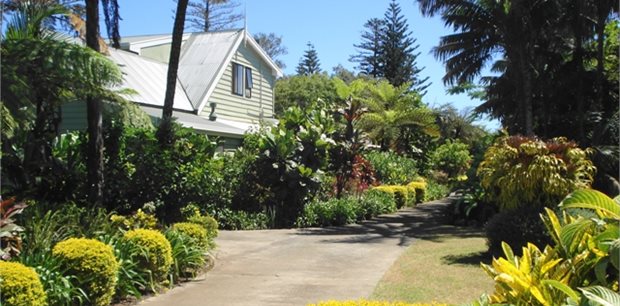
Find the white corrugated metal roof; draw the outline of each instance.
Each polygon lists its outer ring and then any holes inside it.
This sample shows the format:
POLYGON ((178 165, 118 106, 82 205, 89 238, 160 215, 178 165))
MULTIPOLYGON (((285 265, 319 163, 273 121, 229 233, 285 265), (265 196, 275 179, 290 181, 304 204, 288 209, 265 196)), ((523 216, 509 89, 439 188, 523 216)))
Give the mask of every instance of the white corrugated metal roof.
MULTIPOLYGON (((237 126, 228 122, 224 122, 220 119, 213 121, 192 113, 177 111, 173 111, 172 117, 177 119, 175 120, 183 126, 194 128, 193 129, 205 132, 211 135, 241 138, 245 133, 249 127, 246 128, 237 126)), ((146 112, 150 116, 157 118, 161 118, 162 114, 162 108, 158 108, 154 107, 141 105, 140 108, 146 112)))
MULTIPOLYGON (((129 100, 140 103, 145 104, 162 107, 165 99, 166 83, 168 65, 144 58, 130 52, 110 48, 110 58, 119 65, 123 73, 123 87, 135 90, 138 94, 128 97, 129 100)), ((178 79, 177 81, 173 108, 192 112, 194 109, 178 79)))
POLYGON ((198 109, 205 96, 209 90, 217 80, 218 73, 223 66, 227 64, 227 57, 236 51, 234 49, 242 31, 238 30, 236 31, 229 31, 202 33, 193 33, 184 47, 179 66, 179 78, 185 89, 189 99, 192 103, 195 109, 198 109))

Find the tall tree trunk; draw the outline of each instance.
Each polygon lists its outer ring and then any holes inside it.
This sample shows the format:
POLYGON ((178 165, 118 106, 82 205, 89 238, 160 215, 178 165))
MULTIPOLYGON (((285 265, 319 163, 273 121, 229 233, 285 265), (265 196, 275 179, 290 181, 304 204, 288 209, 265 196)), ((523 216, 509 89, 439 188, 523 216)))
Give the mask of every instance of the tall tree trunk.
POLYGON ((597 40, 597 50, 596 54, 597 62, 596 90, 597 94, 596 99, 596 105, 602 109, 605 115, 604 118, 609 118, 611 112, 607 104, 603 102, 604 93, 603 95, 604 66, 604 45, 605 41, 604 38, 605 22, 607 17, 608 11, 604 9, 605 5, 599 2, 597 6, 597 20, 596 24, 597 40))
MULTIPOLYGON (((102 132, 102 103, 100 99, 96 97, 87 97, 87 116, 88 126, 87 130, 88 136, 87 164, 88 178, 88 199, 91 204, 95 206, 101 206, 103 202, 104 169, 103 156, 104 150, 102 132)), ((98 52, 100 51, 99 40, 99 5, 98 0, 86 0, 86 42, 88 47, 98 52)))
POLYGON ((212 0, 205 0, 204 22, 204 29, 203 27, 204 32, 208 32, 210 28, 210 7, 211 3, 209 2, 212 0))
POLYGON ((584 101, 583 86, 584 71, 583 62, 583 30, 581 14, 582 14, 582 0, 574 0, 573 16, 572 20, 573 26, 574 41, 575 49, 574 47, 573 61, 576 70, 577 82, 575 92, 577 119, 577 139, 579 143, 583 144, 585 140, 585 133, 584 129, 585 117, 584 101))
POLYGON ((178 69, 183 33, 186 12, 188 4, 188 0, 178 0, 172 38, 172 43, 168 67, 166 91, 162 115, 162 120, 158 129, 157 135, 160 146, 169 145, 173 142, 172 135, 172 128, 171 124, 174 99, 176 86, 178 69))
POLYGON ((513 2, 511 12, 508 16, 509 25, 516 26, 520 30, 508 29, 505 31, 514 35, 512 38, 514 50, 506 50, 507 57, 512 60, 516 60, 516 79, 519 83, 516 88, 517 93, 516 97, 522 113, 522 123, 525 125, 519 130, 523 131, 526 136, 534 136, 533 123, 533 97, 532 72, 529 61, 531 60, 530 52, 531 40, 534 33, 531 33, 529 6, 525 2, 513 2))

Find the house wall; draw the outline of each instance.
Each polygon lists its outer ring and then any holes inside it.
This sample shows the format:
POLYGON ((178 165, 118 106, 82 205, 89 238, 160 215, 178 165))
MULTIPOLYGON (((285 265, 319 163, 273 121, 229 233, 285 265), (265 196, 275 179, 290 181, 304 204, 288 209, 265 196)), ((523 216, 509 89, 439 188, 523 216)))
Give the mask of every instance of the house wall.
POLYGON ((167 44, 157 45, 158 46, 145 47, 140 49, 140 55, 144 57, 152 59, 159 62, 166 63, 169 61, 170 54, 171 48, 171 44, 167 44))
POLYGON ((63 104, 61 108, 61 113, 62 119, 59 130, 61 134, 70 131, 82 131, 87 129, 86 107, 86 103, 82 101, 72 102, 63 104))
MULTIPOLYGON (((216 86, 208 102, 217 102, 216 113, 219 118, 250 123, 258 123, 261 118, 273 118, 273 106, 274 100, 273 89, 275 85, 275 76, 273 76, 271 68, 252 50, 241 43, 238 50, 234 55, 230 64, 226 67, 223 75, 216 86), (248 98, 236 95, 232 93, 232 62, 252 68, 253 82, 252 97, 248 98)), ((207 118, 212 110, 208 104, 203 109, 200 115, 207 118)))

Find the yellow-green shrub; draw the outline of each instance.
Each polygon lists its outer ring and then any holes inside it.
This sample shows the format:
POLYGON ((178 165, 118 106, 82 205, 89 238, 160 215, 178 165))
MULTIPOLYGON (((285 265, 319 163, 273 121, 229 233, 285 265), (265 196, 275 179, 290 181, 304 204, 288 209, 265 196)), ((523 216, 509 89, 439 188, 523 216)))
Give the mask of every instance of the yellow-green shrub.
POLYGON ((34 269, 27 267, 20 263, 0 261, 0 304, 7 306, 11 306, 15 305, 22 306, 32 306, 47 305, 46 296, 43 287, 37 274, 34 269))
POLYGON ((415 194, 415 203, 420 203, 424 201, 426 189, 427 187, 427 183, 423 181, 413 181, 408 184, 407 187, 409 190, 410 198, 411 194, 415 194))
POLYGON ((145 229, 135 229, 125 233, 123 237, 126 241, 143 250, 144 254, 139 256, 140 258, 140 266, 144 269, 151 271, 153 279, 156 283, 161 283, 165 280, 173 262, 172 251, 170 243, 161 232, 155 230, 145 229))
POLYGON ((394 185, 384 185, 378 186, 372 188, 373 190, 377 190, 388 193, 394 197, 397 207, 397 208, 401 208, 407 205, 409 199, 408 194, 408 190, 406 186, 394 185))
POLYGON ((116 226, 125 230, 142 228, 147 229, 155 229, 157 224, 157 220, 155 216, 144 212, 139 208, 136 213, 130 216, 114 215, 110 216, 110 221, 116 226))
POLYGON ((208 239, 207 230, 198 224, 187 222, 182 222, 173 224, 172 229, 177 231, 182 234, 190 238, 196 245, 199 249, 205 250, 209 247, 209 243, 208 239))
POLYGON ((119 268, 119 264, 115 258, 113 248, 97 240, 81 238, 70 238, 55 245, 52 251, 52 255, 60 260, 61 264, 68 274, 76 276, 76 286, 82 289, 86 293, 91 305, 109 305, 113 297, 117 279, 116 275, 119 268))
POLYGON ((191 204, 182 210, 186 218, 187 222, 198 224, 205 228, 207 233, 208 243, 208 247, 211 248, 215 247, 213 240, 217 237, 219 225, 216 219, 209 215, 205 215, 201 214, 199 208, 195 204, 191 204))
POLYGON ((498 204, 501 210, 511 210, 521 206, 538 207, 553 206, 573 190, 590 187, 595 169, 592 163, 587 157, 587 152, 579 148, 576 143, 568 141, 564 138, 555 138, 546 142, 538 139, 519 136, 501 137, 486 152, 483 160, 478 168, 478 175, 481 179, 481 184, 485 191, 489 201, 498 204))
POLYGON ((307 306, 447 306, 447 304, 431 303, 409 303, 401 302, 379 301, 371 301, 362 299, 360 300, 336 301, 333 300, 320 302, 316 304, 310 304, 307 306))

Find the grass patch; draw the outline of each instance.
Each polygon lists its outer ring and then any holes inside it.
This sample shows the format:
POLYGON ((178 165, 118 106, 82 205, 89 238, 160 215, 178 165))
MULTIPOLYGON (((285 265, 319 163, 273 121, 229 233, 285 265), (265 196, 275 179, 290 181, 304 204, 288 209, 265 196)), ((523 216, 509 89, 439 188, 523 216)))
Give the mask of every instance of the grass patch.
POLYGON ((470 302, 477 299, 482 293, 491 293, 493 289, 493 281, 479 266, 480 261, 491 262, 486 253, 487 248, 486 241, 483 237, 461 237, 446 235, 440 239, 426 240, 418 239, 403 253, 386 273, 373 292, 371 299, 378 300, 417 302, 429 302, 433 301, 458 305, 470 302))

